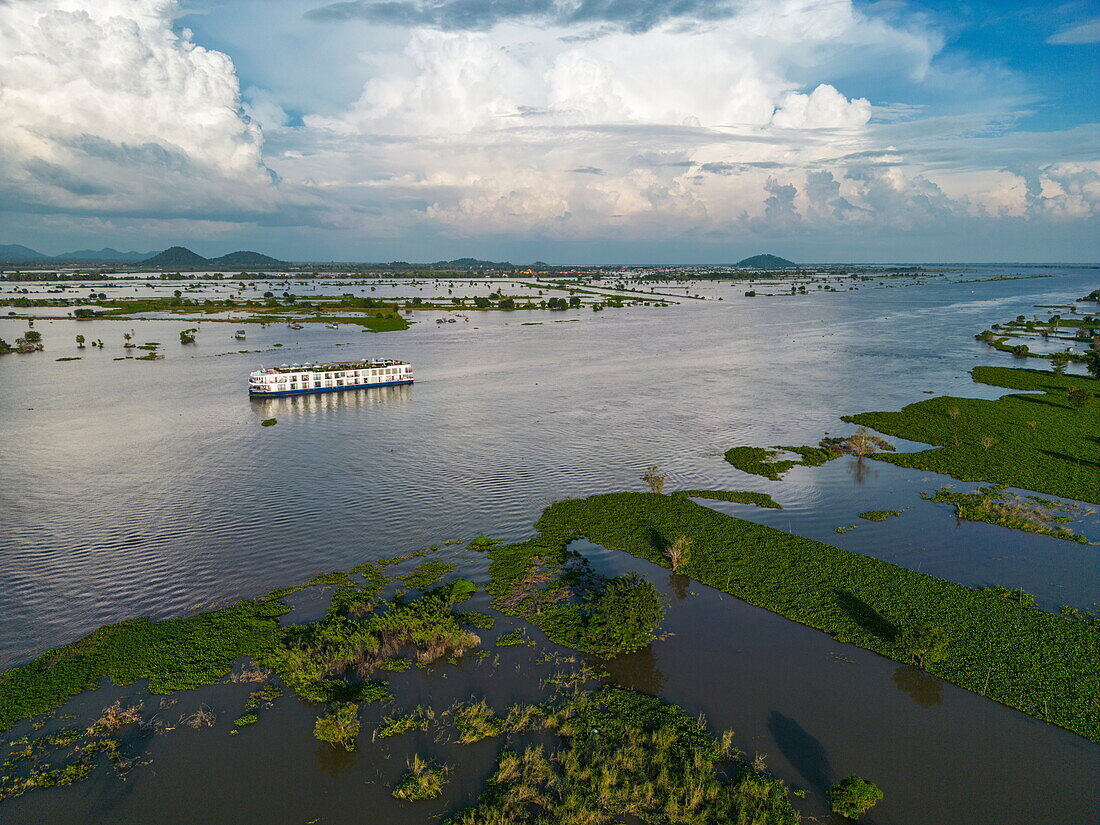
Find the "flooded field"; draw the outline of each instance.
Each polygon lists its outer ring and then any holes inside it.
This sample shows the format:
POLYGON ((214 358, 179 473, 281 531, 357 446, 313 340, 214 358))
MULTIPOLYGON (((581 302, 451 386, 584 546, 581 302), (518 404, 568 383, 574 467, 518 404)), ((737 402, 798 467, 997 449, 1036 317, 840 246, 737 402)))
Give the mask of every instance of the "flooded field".
MULTIPOLYGON (((426 311, 408 331, 372 334, 346 328, 251 326, 245 342, 233 341, 227 324, 200 322, 195 345, 177 344, 184 321, 37 321, 45 352, 0 357, 0 665, 12 666, 105 624, 136 616, 181 615, 364 562, 462 539, 437 553, 479 584, 488 578, 484 555, 455 548, 481 534, 507 540, 526 537, 542 509, 556 499, 645 487, 639 476, 652 464, 668 473, 668 488, 755 490, 771 493, 783 510, 708 501, 716 509, 961 583, 1024 588, 1047 610, 1100 602, 1098 548, 956 519, 951 508, 922 500, 919 493, 950 483, 965 491, 977 485, 850 456, 771 481, 732 469, 721 454, 734 445, 809 444, 854 430, 838 417, 858 411, 899 409, 932 393, 991 398, 1006 391, 970 381, 975 364, 1047 367, 992 350, 972 337, 990 325, 1068 302, 1100 286, 1098 269, 991 267, 934 281, 793 296, 746 298, 745 285, 695 281, 686 291, 708 297, 664 308, 476 313, 466 322, 437 325, 426 311), (362 392, 249 401, 246 374, 261 365, 367 357, 399 358, 415 365, 417 384, 362 392), (124 360, 122 332, 132 328, 137 342, 162 341, 163 361, 124 360), (862 522, 858 513, 885 508, 905 511, 883 523, 862 522), (105 340, 105 349, 75 349, 76 334, 105 340), (1054 277, 987 280, 1020 272, 1054 277)), ((665 640, 609 663, 604 680, 663 697, 735 734, 736 743, 806 795, 802 811, 828 820, 824 790, 848 773, 872 777, 887 796, 863 821, 870 823, 1080 823, 1093 820, 1099 801, 1100 748, 1087 740, 629 556, 579 541, 577 548, 602 572, 638 571, 657 584, 669 603, 665 640)), ((288 695, 255 725, 232 737, 221 727, 149 739, 150 766, 136 768, 124 782, 108 776, 3 802, 4 822, 197 822, 210 811, 232 812, 239 821, 358 822, 365 807, 384 822, 423 822, 473 801, 493 766, 500 742, 457 745, 418 732, 341 755, 311 736, 317 710, 288 695), (390 798, 389 789, 414 751, 458 765, 440 801, 410 805, 390 798)), ((494 706, 537 699, 541 681, 557 667, 526 646, 493 649, 490 641, 515 623, 498 615, 497 627, 482 636, 494 657, 391 676, 402 707, 485 695, 494 706)), ((184 694, 164 718, 206 703, 231 720, 249 689, 229 683, 184 694)), ((88 713, 140 689, 108 687, 74 699, 63 712, 88 713)), ((13 340, 28 326, 0 306, 0 339, 13 340)), ((1100 542, 1100 520, 1093 513, 1071 526, 1100 542)), ((490 287, 471 282, 449 288, 468 296, 490 287)), ((367 705, 365 723, 394 709, 367 705)), ((492 613, 482 592, 472 608, 492 613)), ((369 286, 333 288, 370 296, 369 286)), ((448 294, 429 282, 423 295, 448 294)), ((421 294, 396 284, 392 295, 421 294)))

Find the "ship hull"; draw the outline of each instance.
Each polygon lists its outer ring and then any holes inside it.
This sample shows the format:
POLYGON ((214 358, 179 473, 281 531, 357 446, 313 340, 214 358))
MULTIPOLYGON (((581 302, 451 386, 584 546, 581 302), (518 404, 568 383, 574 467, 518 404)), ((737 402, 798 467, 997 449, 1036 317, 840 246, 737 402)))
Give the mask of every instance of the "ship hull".
POLYGON ((250 398, 264 398, 335 392, 401 385, 409 385, 414 383, 414 379, 404 379, 403 380, 354 385, 291 390, 274 392, 257 392, 249 391, 250 398))

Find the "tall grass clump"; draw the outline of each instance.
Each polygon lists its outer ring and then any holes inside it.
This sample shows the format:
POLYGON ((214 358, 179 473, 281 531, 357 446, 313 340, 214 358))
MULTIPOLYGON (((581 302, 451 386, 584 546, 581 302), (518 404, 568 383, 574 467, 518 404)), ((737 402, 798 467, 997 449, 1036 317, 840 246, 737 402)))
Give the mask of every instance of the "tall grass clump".
POLYGON ((392 790, 392 795, 396 798, 408 801, 413 801, 438 798, 441 794, 446 777, 450 770, 448 766, 432 763, 417 754, 407 761, 407 771, 392 790))
POLYGON ((1007 491, 1003 484, 989 487, 980 487, 971 493, 955 492, 948 486, 942 487, 933 494, 923 493, 922 498, 929 501, 953 505, 957 517, 966 520, 984 522, 1018 530, 1046 535, 1056 538, 1085 544, 1089 543, 1087 538, 1063 525, 1074 520, 1066 513, 1085 514, 1090 512, 1075 505, 1032 496, 1023 497, 1007 491))
POLYGON ((761 769, 733 760, 727 745, 711 736, 700 722, 661 700, 617 688, 606 688, 594 693, 582 693, 552 715, 548 723, 562 739, 562 747, 552 751, 541 745, 500 753, 496 771, 475 806, 450 818, 450 825, 565 823, 604 823, 630 816, 641 821, 710 825, 796 825, 800 818, 792 806, 786 786, 761 769))

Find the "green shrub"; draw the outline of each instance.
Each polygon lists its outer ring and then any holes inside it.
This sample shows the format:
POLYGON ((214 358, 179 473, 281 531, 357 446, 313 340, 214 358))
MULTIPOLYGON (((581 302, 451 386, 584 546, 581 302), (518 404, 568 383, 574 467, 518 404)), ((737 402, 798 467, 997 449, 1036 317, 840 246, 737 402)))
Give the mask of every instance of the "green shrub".
POLYGON ((638 650, 648 645, 655 637, 655 631, 665 615, 656 587, 635 572, 609 580, 594 599, 588 605, 583 637, 585 650, 606 658, 638 650))
POLYGON ((859 518, 871 521, 881 522, 893 517, 899 516, 904 512, 901 510, 873 510, 864 512, 859 514, 859 518))
POLYGON ((314 731, 316 738, 336 746, 342 747, 349 751, 355 749, 355 739, 360 732, 361 724, 358 717, 359 706, 352 701, 331 705, 326 715, 317 719, 314 731))
POLYGON ((411 801, 438 798, 442 792, 442 788, 449 770, 447 766, 434 764, 422 758, 418 755, 414 755, 407 763, 408 771, 394 787, 391 794, 396 798, 411 801))
POLYGON ((525 645, 533 646, 535 644, 526 634, 522 629, 518 629, 502 635, 495 641, 498 647, 508 646, 525 645))
POLYGON ((419 705, 408 713, 385 717, 374 734, 374 738, 384 738, 401 734, 414 729, 425 730, 434 718, 434 713, 431 708, 419 705))
POLYGON ((853 819, 864 813, 880 801, 883 797, 883 793, 874 783, 856 776, 850 776, 833 785, 829 790, 828 795, 833 811, 853 819))

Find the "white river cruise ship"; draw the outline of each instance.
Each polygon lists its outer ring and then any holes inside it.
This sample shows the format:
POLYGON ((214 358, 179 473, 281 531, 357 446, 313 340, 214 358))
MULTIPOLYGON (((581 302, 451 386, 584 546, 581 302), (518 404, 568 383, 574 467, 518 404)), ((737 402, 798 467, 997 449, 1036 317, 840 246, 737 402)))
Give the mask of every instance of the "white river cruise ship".
POLYGON ((413 383, 412 366, 406 362, 394 360, 362 360, 333 363, 302 364, 284 365, 274 368, 262 368, 250 373, 248 389, 251 397, 269 397, 348 390, 413 383))

